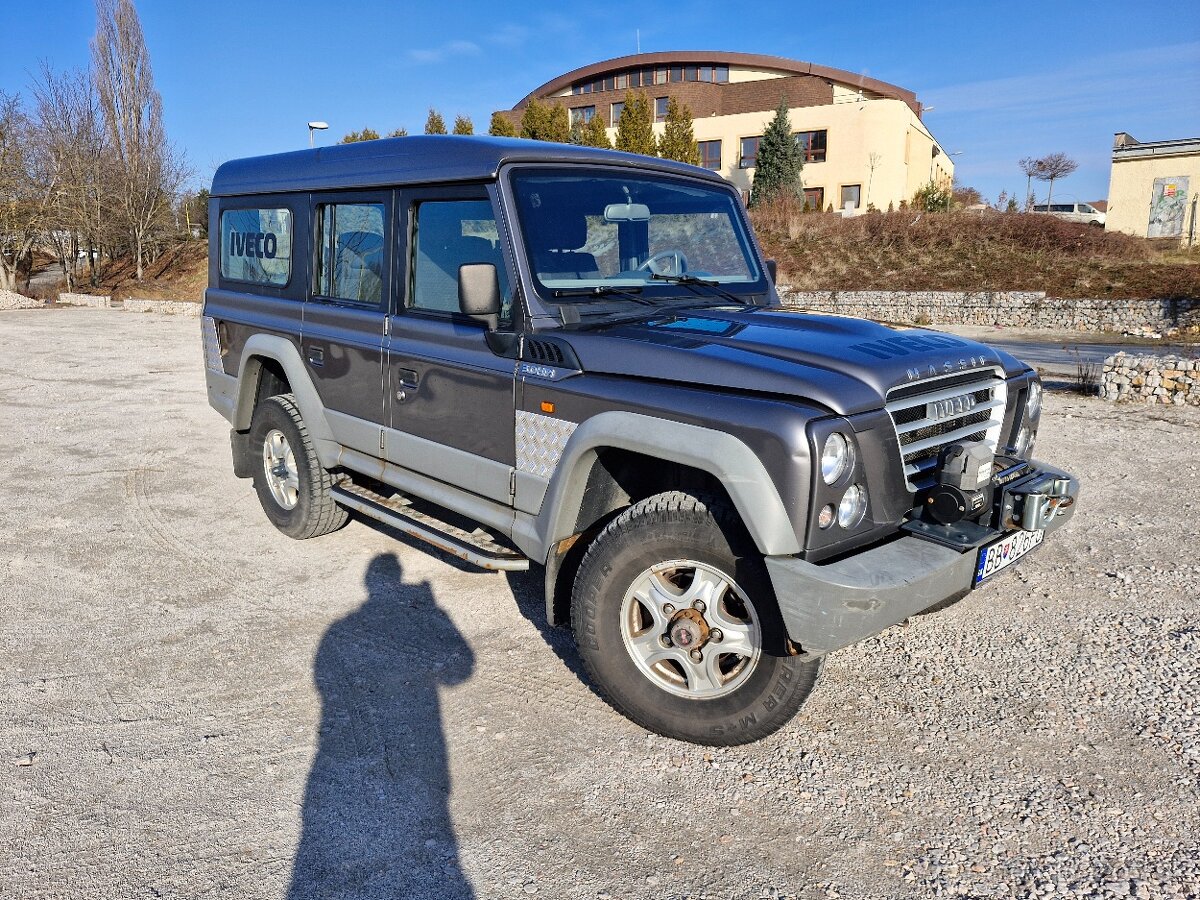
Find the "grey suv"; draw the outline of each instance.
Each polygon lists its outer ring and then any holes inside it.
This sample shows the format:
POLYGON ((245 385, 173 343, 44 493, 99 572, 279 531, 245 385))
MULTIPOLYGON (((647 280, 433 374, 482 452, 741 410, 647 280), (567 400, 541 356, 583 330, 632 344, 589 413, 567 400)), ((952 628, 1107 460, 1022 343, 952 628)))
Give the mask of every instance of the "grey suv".
POLYGON ((782 308, 735 189, 710 171, 647 157, 549 143, 454 136, 402 138, 228 162, 214 176, 210 209, 211 261, 202 326, 210 403, 230 421, 234 470, 252 480, 267 517, 288 536, 309 539, 340 528, 354 510, 489 570, 543 569, 548 621, 571 626, 589 675, 615 709, 660 734, 711 745, 760 739, 786 723, 814 688, 824 655, 970 591, 1035 547, 1072 516, 1077 486, 1072 477, 1031 458, 1041 410, 1041 385, 1031 369, 1004 353, 958 337, 782 308))

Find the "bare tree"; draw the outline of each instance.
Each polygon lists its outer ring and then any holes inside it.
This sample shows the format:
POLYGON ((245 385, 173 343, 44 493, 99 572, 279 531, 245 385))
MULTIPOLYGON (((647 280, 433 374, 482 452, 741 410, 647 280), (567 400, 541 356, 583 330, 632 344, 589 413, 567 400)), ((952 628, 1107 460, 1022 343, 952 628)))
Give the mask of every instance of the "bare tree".
POLYGON ((150 60, 137 12, 131 0, 97 0, 97 33, 92 42, 93 75, 118 175, 114 211, 128 235, 135 258, 138 281, 144 277, 144 265, 151 241, 167 221, 175 194, 189 173, 182 158, 167 141, 162 120, 162 100, 154 86, 150 60))
POLYGON ((45 66, 33 90, 41 139, 46 152, 57 160, 62 174, 61 184, 54 194, 44 239, 47 246, 55 251, 69 290, 80 276, 79 263, 81 258, 87 261, 92 283, 98 282, 99 248, 112 240, 106 206, 106 197, 112 181, 105 131, 91 78, 84 72, 55 73, 45 66))
POLYGON ((1068 176, 1078 168, 1078 163, 1064 153, 1058 152, 1049 155, 1038 160, 1040 171, 1035 177, 1049 182, 1047 200, 1047 212, 1052 199, 1053 184, 1056 179, 1068 176))
POLYGON ((55 194, 61 183, 61 173, 54 157, 46 152, 37 123, 27 114, 19 97, 0 92, 0 289, 13 290, 16 286, 19 267, 31 254, 46 226, 55 194))
POLYGON ((1041 179, 1041 172, 1042 160, 1030 157, 1026 157, 1019 160, 1019 166, 1024 174, 1027 176, 1027 185, 1025 195, 1024 210, 1028 211, 1032 208, 1034 201, 1031 189, 1031 181, 1035 178, 1041 179))

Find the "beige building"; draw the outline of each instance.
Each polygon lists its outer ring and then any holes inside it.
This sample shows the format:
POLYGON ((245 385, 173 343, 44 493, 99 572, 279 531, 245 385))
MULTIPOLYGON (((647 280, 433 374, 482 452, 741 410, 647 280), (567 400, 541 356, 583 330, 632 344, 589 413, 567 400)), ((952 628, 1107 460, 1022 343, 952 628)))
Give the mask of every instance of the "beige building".
POLYGON ((1197 207, 1200 196, 1200 138, 1141 142, 1124 132, 1116 134, 1113 148, 1106 228, 1144 237, 1157 238, 1177 238, 1189 246, 1194 245, 1200 231, 1196 221, 1197 207))
POLYGON ((814 207, 839 209, 898 206, 931 180, 949 187, 953 177, 953 163, 921 120, 922 107, 914 93, 890 84, 838 69, 776 57, 741 53, 696 51, 648 53, 600 62, 567 73, 539 87, 504 115, 517 124, 526 105, 533 99, 565 106, 575 120, 602 116, 611 140, 628 90, 644 91, 656 116, 655 132, 661 136, 669 97, 676 97, 691 109, 702 166, 721 173, 747 196, 753 181, 758 141, 783 97, 788 105, 792 130, 805 149, 803 184, 807 200, 814 207))

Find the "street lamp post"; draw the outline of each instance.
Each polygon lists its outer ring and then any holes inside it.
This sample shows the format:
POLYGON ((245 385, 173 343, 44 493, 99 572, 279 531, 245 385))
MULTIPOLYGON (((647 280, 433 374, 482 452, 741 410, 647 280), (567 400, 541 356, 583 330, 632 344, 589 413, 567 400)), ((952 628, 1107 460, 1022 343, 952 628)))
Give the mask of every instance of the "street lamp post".
POLYGON ((320 121, 313 121, 308 123, 309 135, 310 149, 314 147, 314 143, 313 134, 315 130, 325 130, 329 127, 327 123, 320 121))

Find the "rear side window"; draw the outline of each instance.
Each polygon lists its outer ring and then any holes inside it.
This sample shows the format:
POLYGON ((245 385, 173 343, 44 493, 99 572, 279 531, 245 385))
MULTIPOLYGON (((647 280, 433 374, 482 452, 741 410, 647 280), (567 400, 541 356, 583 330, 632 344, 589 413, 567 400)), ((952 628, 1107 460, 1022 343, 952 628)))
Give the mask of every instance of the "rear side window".
POLYGON ((221 238, 220 267, 222 277, 233 280, 283 287, 290 280, 292 253, 292 222, 290 209, 282 208, 225 209, 221 214, 220 228, 221 238))
POLYGON ((320 296, 377 305, 382 301, 384 254, 384 204, 363 204, 328 204, 318 207, 318 260, 314 290, 320 296))

